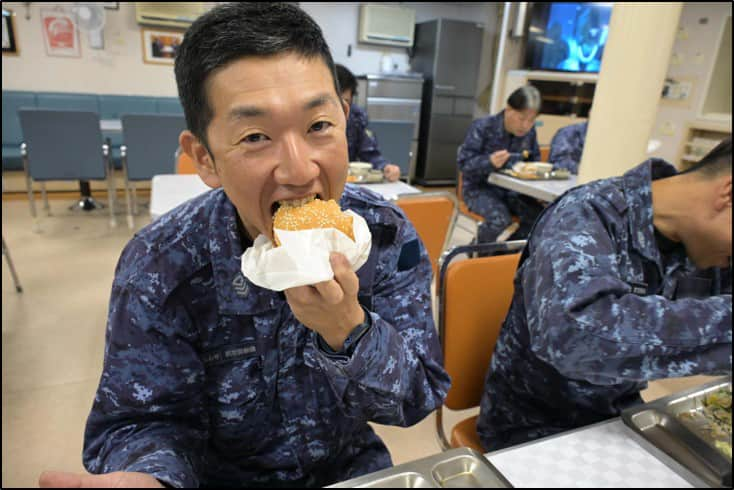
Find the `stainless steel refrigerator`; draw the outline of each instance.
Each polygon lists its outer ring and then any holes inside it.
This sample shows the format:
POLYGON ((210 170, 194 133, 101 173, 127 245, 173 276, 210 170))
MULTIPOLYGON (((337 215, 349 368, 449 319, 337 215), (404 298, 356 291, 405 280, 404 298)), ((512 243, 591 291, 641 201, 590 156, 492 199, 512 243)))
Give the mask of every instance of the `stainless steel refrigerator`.
POLYGON ((451 185, 455 183, 457 149, 463 142, 472 121, 483 36, 483 25, 478 23, 446 19, 439 19, 416 24, 414 47, 410 62, 412 71, 423 74, 425 78, 415 179, 416 183, 426 185, 451 185))

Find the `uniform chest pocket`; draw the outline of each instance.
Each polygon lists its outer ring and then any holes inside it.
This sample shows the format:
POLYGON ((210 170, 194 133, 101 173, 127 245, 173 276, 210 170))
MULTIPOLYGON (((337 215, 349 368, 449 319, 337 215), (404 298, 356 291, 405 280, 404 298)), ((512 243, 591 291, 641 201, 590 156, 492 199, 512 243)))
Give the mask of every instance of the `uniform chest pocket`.
POLYGON ((248 354, 246 349, 241 353, 228 360, 206 363, 208 406, 210 421, 210 432, 213 448, 235 458, 243 458, 256 453, 267 441, 267 429, 272 408, 265 393, 261 358, 254 353, 248 354))
POLYGON ((255 343, 246 343, 218 348, 205 352, 202 357, 206 372, 207 382, 207 392, 210 405, 218 406, 224 409, 234 409, 243 408, 262 395, 263 387, 261 358, 257 355, 255 343))

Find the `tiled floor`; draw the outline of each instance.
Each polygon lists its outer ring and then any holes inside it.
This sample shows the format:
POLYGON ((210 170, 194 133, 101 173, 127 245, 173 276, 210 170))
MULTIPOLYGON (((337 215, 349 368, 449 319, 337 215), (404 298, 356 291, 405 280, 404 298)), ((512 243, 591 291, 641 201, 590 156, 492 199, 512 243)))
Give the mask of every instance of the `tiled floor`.
MULTIPOLYGON (((2 270, 2 487, 35 487, 39 473, 47 468, 82 472, 81 453, 84 424, 90 408, 101 370, 107 307, 115 264, 123 247, 132 235, 121 211, 118 215, 119 228, 108 228, 108 214, 103 211, 83 214, 67 210, 72 201, 51 200, 52 216, 39 219, 41 233, 35 233, 26 201, 4 201, 2 207, 3 233, 24 290, 22 294, 16 293, 5 258, 2 270)), ((434 417, 430 416, 410 429, 376 426, 377 431, 387 444, 396 464, 434 454, 439 451, 434 432, 434 417)), ((653 383, 645 396, 657 397, 702 381, 686 379, 653 383)), ((476 409, 447 415, 447 427, 461 419, 476 413, 476 409)), ((467 243, 471 235, 457 229, 453 244, 467 243)), ((144 226, 149 220, 142 215, 136 219, 137 228, 144 226)))

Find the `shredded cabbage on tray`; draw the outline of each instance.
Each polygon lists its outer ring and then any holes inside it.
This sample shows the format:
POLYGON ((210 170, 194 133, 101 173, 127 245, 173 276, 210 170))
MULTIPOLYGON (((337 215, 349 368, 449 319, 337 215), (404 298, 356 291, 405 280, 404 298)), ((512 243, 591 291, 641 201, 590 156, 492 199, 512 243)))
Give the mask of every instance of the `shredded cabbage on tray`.
POLYGON ((730 459, 732 456, 732 432, 731 419, 732 413, 731 409, 732 395, 730 387, 725 387, 708 394, 702 399, 702 410, 698 411, 681 414, 681 418, 685 420, 690 420, 699 419, 700 424, 700 428, 708 434, 714 439, 713 443, 718 450, 730 459))

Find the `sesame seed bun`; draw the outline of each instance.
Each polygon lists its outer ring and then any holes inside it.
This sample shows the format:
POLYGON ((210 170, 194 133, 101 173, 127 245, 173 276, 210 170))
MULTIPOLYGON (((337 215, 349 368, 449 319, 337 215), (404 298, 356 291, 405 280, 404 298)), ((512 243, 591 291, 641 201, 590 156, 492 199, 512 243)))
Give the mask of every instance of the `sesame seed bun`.
MULTIPOLYGON (((352 217, 342 212, 338 204, 333 200, 325 201, 315 199, 307 203, 299 206, 282 205, 276 212, 273 219, 273 227, 281 230, 294 231, 318 228, 335 228, 346 234, 350 239, 354 240, 352 217)), ((275 245, 280 246, 279 241, 273 232, 275 245)))

